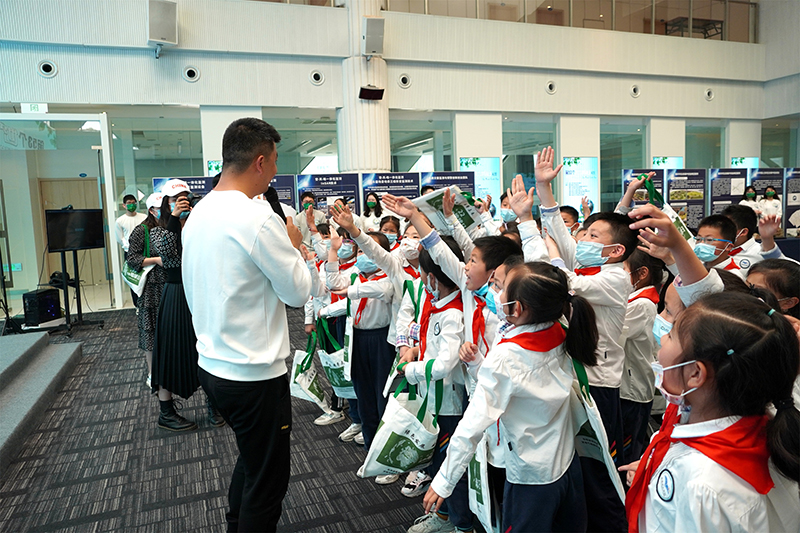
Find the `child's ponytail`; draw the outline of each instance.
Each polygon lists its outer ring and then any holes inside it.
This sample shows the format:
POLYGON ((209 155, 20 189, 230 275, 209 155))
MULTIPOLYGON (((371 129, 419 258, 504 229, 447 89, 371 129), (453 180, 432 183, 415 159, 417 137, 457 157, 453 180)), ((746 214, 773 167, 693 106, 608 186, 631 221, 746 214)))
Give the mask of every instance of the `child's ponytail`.
POLYGON ((596 321, 596 315, 590 303, 585 298, 575 295, 570 295, 564 315, 568 318, 569 325, 565 342, 566 350, 572 358, 580 362, 585 366, 595 366, 597 362, 596 350, 599 337, 596 321))
POLYGON ((598 341, 598 333, 595 314, 591 304, 585 299, 570 292, 568 278, 562 269, 543 262, 532 262, 516 266, 506 275, 511 278, 506 287, 508 301, 519 301, 530 313, 530 322, 536 324, 559 321, 563 315, 567 318, 569 325, 565 342, 565 349, 571 357, 587 366, 593 366, 597 364, 595 353, 598 341))
POLYGON ((771 458, 779 472, 796 482, 800 482, 800 433, 800 412, 794 404, 792 396, 773 401, 776 411, 774 418, 767 424, 767 443, 771 458))

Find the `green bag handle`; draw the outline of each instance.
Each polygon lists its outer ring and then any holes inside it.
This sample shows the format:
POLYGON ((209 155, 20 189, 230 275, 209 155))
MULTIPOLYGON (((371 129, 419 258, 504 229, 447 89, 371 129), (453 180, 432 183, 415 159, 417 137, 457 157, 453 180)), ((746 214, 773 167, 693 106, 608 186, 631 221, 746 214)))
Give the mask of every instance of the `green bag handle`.
MULTIPOLYGON (((441 409, 443 392, 443 380, 436 380, 435 383, 436 401, 433 422, 433 426, 437 428, 438 417, 441 409)), ((432 379, 432 369, 435 359, 430 359, 426 364, 425 368, 426 382, 426 390, 430 392, 430 387, 432 379)), ((417 419, 422 423, 427 407, 427 405, 430 394, 426 394, 425 398, 417 414, 417 419)))
POLYGON ((641 174, 639 177, 640 180, 644 180, 645 187, 648 192, 649 198, 649 203, 658 206, 658 204, 664 205, 664 200, 661 194, 656 190, 652 180, 648 180, 646 174, 641 174))
POLYGON ((304 372, 310 368, 313 361, 313 357, 314 353, 317 343, 317 332, 312 332, 309 336, 307 341, 306 354, 307 354, 303 361, 298 366, 301 373, 304 372))
POLYGON ((579 384, 581 391, 585 398, 590 398, 590 391, 587 374, 584 365, 580 362, 573 359, 572 361, 579 384))
POLYGON ((150 255, 150 246, 149 229, 144 223, 142 225, 144 232, 144 257, 149 259, 150 255))
MULTIPOLYGON (((349 318, 351 315, 351 301, 348 297, 346 307, 346 313, 349 318)), ((352 286, 354 282, 358 275, 357 273, 353 273, 351 276, 350 282, 352 286)))
POLYGON ((413 289, 413 280, 406 280, 404 283, 404 292, 408 292, 411 300, 414 305, 415 321, 419 322, 419 316, 421 309, 421 302, 423 289, 423 285, 421 282, 417 294, 416 298, 415 300, 413 289))
POLYGON ((318 318, 317 330, 322 330, 325 334, 328 340, 333 347, 334 351, 338 351, 342 349, 341 345, 337 341, 333 336, 329 330, 329 327, 326 319, 322 318, 318 318))
POLYGON ((394 394, 394 397, 397 398, 401 393, 404 389, 408 388, 408 394, 409 400, 416 400, 417 390, 415 385, 408 383, 407 379, 404 377, 400 382, 394 394))

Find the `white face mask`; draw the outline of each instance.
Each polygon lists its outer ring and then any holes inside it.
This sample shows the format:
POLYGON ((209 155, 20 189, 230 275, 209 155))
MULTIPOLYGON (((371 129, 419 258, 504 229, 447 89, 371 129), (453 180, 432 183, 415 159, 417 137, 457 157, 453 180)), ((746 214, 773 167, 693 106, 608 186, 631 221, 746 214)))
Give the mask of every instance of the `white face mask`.
POLYGON ((686 407, 685 402, 685 396, 694 391, 697 390, 697 386, 691 389, 683 392, 679 395, 674 395, 666 391, 663 387, 663 380, 664 372, 668 370, 688 365, 697 362, 694 360, 674 365, 668 367, 664 367, 658 362, 651 363, 651 365, 655 374, 655 387, 658 388, 662 395, 668 403, 675 405, 682 409, 686 407))
POLYGON ((419 241, 414 239, 409 238, 405 238, 401 241, 400 248, 401 252, 407 260, 413 260, 419 258, 419 241))
POLYGON ((496 308, 498 319, 503 322, 507 322, 508 316, 505 312, 504 307, 510 304, 517 304, 517 301, 513 301, 502 303, 501 304, 498 300, 496 308))
POLYGON ((319 259, 326 259, 331 246, 331 243, 329 239, 325 240, 322 240, 314 245, 314 249, 316 254, 319 259))

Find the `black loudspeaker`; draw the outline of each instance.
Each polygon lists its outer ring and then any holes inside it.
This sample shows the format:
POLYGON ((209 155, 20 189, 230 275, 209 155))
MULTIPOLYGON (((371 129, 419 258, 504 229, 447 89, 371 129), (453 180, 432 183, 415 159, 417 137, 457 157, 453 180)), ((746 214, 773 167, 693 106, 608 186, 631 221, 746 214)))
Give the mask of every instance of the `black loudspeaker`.
POLYGON ((384 89, 378 88, 372 85, 368 85, 361 88, 359 94, 359 99, 372 100, 382 100, 384 92, 384 89))
POLYGON ((34 326, 57 319, 62 317, 59 289, 52 288, 50 289, 40 289, 23 294, 23 303, 26 326, 34 326))

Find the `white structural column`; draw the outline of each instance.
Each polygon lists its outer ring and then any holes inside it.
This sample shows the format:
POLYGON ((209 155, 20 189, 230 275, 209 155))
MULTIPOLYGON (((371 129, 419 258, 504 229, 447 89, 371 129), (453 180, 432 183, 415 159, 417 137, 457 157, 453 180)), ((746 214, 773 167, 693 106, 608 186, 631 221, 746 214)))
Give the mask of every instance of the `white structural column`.
POLYGON ((238 119, 248 117, 263 119, 262 107, 240 107, 200 106, 202 144, 204 164, 204 175, 208 174, 208 161, 222 161, 222 139, 225 131, 232 122, 238 119))
POLYGON ((350 57, 343 60, 342 68, 343 90, 343 107, 337 110, 338 163, 340 172, 386 172, 391 170, 391 163, 388 103, 385 98, 381 100, 363 100, 359 98, 359 92, 362 86, 371 85, 385 90, 388 82, 386 61, 379 57, 372 57, 369 61, 361 53, 362 18, 366 16, 373 17, 380 17, 381 0, 347 0, 346 5, 348 11, 350 40, 350 57))
MULTIPOLYGON (((601 192, 600 181, 601 166, 600 155, 600 117, 563 115, 557 118, 556 164, 562 163, 565 157, 595 157, 598 161, 597 190, 601 192)), ((553 185, 553 190, 560 204, 563 200, 564 170, 559 176, 558 186, 553 185)), ((599 199, 595 200, 596 210, 600 210, 600 205, 596 205, 599 199)))
POLYGON ((459 170, 459 159, 467 157, 493 157, 502 158, 502 113, 453 113, 453 170, 459 170))
POLYGON ((645 166, 651 169, 653 157, 682 157, 685 164, 686 147, 685 143, 686 133, 685 131, 686 127, 685 120, 681 119, 657 118, 652 118, 648 120, 646 127, 646 153, 645 166))
POLYGON ((761 121, 755 120, 729 120, 726 126, 724 138, 724 151, 721 166, 726 167, 731 166, 731 158, 756 157, 760 162, 761 148, 761 121))

